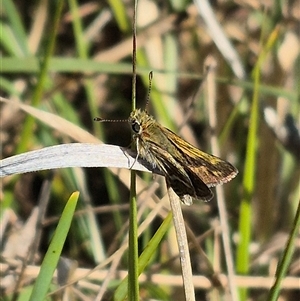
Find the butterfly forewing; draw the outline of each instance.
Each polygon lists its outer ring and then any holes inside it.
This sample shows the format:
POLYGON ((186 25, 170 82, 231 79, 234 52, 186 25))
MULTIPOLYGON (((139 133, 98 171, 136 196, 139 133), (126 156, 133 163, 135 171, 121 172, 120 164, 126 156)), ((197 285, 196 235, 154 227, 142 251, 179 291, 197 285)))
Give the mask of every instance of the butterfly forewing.
POLYGON ((170 130, 166 128, 161 128, 168 133, 167 137, 171 143, 176 144, 178 149, 185 160, 185 165, 197 175, 206 185, 210 186, 214 186, 225 183, 229 181, 236 176, 238 172, 236 168, 228 162, 221 159, 215 156, 203 152, 190 144, 181 138, 170 130))

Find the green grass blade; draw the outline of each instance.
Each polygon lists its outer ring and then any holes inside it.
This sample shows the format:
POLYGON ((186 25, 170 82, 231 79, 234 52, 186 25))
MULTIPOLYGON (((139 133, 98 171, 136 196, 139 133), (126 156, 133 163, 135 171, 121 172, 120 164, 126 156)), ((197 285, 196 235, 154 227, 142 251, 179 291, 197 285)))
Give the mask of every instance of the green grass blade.
POLYGON ((126 12, 127 11, 125 7, 124 2, 120 0, 108 0, 108 4, 109 4, 111 8, 117 23, 119 27, 122 32, 129 32, 130 28, 130 24, 127 17, 126 12))
MULTIPOLYGON (((170 211, 169 213, 159 228, 153 236, 139 258, 138 265, 138 273, 139 275, 144 271, 148 264, 152 256, 156 251, 164 235, 166 234, 170 227, 172 220, 172 214, 170 211)), ((121 301, 125 299, 127 294, 128 281, 128 277, 126 277, 115 291, 114 298, 115 301, 121 301)))
MULTIPOLYGON (((53 56, 50 62, 49 71, 60 72, 76 72, 88 73, 92 72, 114 74, 132 74, 132 68, 131 64, 127 63, 120 63, 98 62, 91 59, 78 58, 70 57, 57 57, 53 56)), ((40 69, 39 66, 39 62, 38 58, 32 57, 19 58, 15 57, 2 57, 1 60, 1 72, 13 74, 14 73, 38 73, 40 69)), ((147 69, 143 73, 147 74, 147 69)))
POLYGON ((76 45, 76 48, 79 55, 79 57, 86 59, 88 56, 88 46, 84 38, 83 32, 83 28, 81 20, 77 1, 75 0, 69 0, 69 4, 71 11, 73 19, 73 27, 76 45))
MULTIPOLYGON (((33 94, 32 103, 33 106, 37 106, 41 100, 44 89, 46 84, 48 68, 49 68, 50 60, 54 50, 55 41, 59 25, 60 19, 61 14, 64 2, 63 0, 58 0, 54 18, 53 30, 51 32, 44 59, 42 63, 41 70, 39 75, 38 82, 33 94)), ((18 146, 17 152, 20 153, 24 152, 26 150, 28 142, 28 137, 31 137, 31 133, 33 132, 34 118, 28 115, 23 128, 20 142, 18 146)))
MULTIPOLYGON (((14 58, 17 56, 24 56, 22 49, 18 42, 15 38, 11 27, 3 22, 0 22, 1 33, 0 36, 0 44, 5 51, 14 58)), ((17 68, 17 66, 14 67, 17 68)), ((2 70, 2 65, 1 68, 2 70)))
POLYGON ((2 3, 4 9, 6 14, 9 21, 12 32, 12 37, 11 35, 9 41, 7 41, 7 47, 9 43, 9 45, 16 44, 18 45, 18 50, 13 49, 14 53, 19 53, 23 55, 21 56, 26 56, 30 55, 27 43, 27 38, 25 30, 22 21, 13 1, 9 0, 3 0, 2 3), (11 41, 13 40, 14 42, 11 41))
MULTIPOLYGON (((257 134, 259 122, 259 99, 260 71, 267 54, 272 48, 278 36, 278 29, 276 28, 271 34, 262 52, 259 57, 253 73, 254 81, 254 93, 251 108, 251 112, 247 142, 245 168, 243 182, 244 195, 240 207, 240 217, 239 226, 240 240, 237 252, 237 272, 241 274, 247 274, 249 270, 250 255, 249 250, 251 238, 251 231, 252 209, 251 201, 253 197, 255 189, 256 161, 257 157, 258 136, 257 134)), ((243 289, 240 290, 241 296, 241 300, 246 300, 247 296, 247 290, 243 289)))
POLYGON ((280 285, 286 274, 290 263, 292 258, 293 252, 295 248, 296 244, 296 240, 299 232, 300 224, 300 203, 298 203, 298 207, 295 218, 294 225, 291 231, 291 232, 285 251, 282 259, 278 266, 278 268, 276 274, 276 280, 272 288, 271 289, 267 300, 270 301, 274 301, 278 300, 279 295, 280 291, 280 285))
POLYGON ((70 197, 65 207, 55 232, 45 256, 38 276, 34 285, 32 293, 30 297, 30 301, 34 301, 45 300, 46 295, 49 287, 51 283, 52 277, 55 270, 62 250, 70 227, 77 203, 79 195, 79 192, 74 192, 70 197))

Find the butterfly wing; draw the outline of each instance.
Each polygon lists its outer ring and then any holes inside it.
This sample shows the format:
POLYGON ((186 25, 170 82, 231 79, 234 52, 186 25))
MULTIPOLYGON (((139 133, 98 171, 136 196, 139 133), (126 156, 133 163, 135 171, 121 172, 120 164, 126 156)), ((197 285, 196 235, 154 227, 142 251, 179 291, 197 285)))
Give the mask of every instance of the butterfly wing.
POLYGON ((162 128, 166 132, 165 136, 168 137, 169 141, 176 146, 179 151, 184 159, 186 168, 192 173, 198 175, 205 184, 210 187, 225 183, 229 181, 237 175, 238 171, 234 166, 227 162, 215 156, 203 152, 190 144, 178 136, 170 130, 166 128, 162 128))

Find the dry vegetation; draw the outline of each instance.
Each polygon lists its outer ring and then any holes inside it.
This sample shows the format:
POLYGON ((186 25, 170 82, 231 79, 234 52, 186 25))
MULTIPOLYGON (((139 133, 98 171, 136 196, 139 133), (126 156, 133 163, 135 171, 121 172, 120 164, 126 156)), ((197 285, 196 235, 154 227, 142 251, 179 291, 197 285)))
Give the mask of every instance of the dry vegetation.
MULTIPOLYGON (((224 186, 231 245, 236 274, 235 285, 245 290, 239 292, 240 300, 268 300, 278 262, 285 249, 299 204, 300 151, 300 86, 300 5, 298 1, 215 1, 211 3, 214 15, 224 33, 225 43, 218 32, 208 29, 208 24, 194 4, 174 1, 140 1, 139 2, 137 35, 138 55, 137 107, 144 108, 148 84, 148 71, 154 70, 154 78, 149 109, 160 123, 178 133, 188 141, 210 153, 212 135, 217 134, 222 157, 240 169, 237 178, 224 186), (212 89, 207 82, 205 65, 208 58, 216 60, 216 110, 217 128, 210 132, 207 96, 212 89), (225 48, 227 42, 231 42, 231 48, 225 48)), ((131 110, 132 1, 64 1, 61 14, 57 13, 59 1, 18 1, 4 0, 1 9, 1 59, 0 92, 9 102, 0 102, 2 159, 32 150, 63 143, 80 142, 92 142, 90 134, 103 142, 127 147, 130 143, 130 127, 125 123, 93 123, 95 115, 110 119, 127 119, 131 110), (35 107, 41 112, 32 117, 21 109, 16 102, 35 107), (41 111, 52 113, 53 118, 44 119, 41 111), (58 117, 71 123, 60 123, 58 117), (79 133, 78 126, 86 131, 79 133), (50 59, 46 66, 43 59, 50 59)), ((58 271, 66 274, 54 278, 50 291, 55 292, 59 286, 71 282, 67 287, 51 295, 50 300, 110 300, 123 277, 127 274, 127 238, 129 209, 129 171, 103 168, 74 168, 54 170, 10 176, 2 178, 1 207, 1 292, 4 300, 27 300, 38 273, 38 268, 42 261, 66 201, 73 191, 80 190, 80 198, 70 231, 64 246, 58 271), (100 264, 92 274, 87 273, 100 264), (71 281, 80 278, 75 284, 71 281)), ((182 206, 190 243, 190 249, 197 300, 231 300, 227 277, 227 267, 222 244, 219 209, 215 198, 208 203, 197 201, 191 207, 182 206)), ((176 239, 171 228, 156 249, 140 278, 140 300, 183 300, 182 284, 176 239)), ((139 225, 145 229, 139 239, 139 249, 141 253, 169 212, 168 200, 164 199, 166 189, 162 177, 139 173, 137 185, 139 225)), ((300 238, 298 234, 286 276, 281 284, 281 300, 299 300, 300 238)))

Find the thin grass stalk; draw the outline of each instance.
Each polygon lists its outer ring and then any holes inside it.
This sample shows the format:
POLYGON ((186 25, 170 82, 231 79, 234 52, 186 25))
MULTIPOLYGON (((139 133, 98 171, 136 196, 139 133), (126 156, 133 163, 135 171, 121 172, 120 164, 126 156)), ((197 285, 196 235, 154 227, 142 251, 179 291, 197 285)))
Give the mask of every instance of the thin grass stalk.
MULTIPOLYGON (((220 222, 222 230, 222 238, 224 250, 226 264, 227 266, 228 280, 230 291, 232 301, 237 301, 238 299, 237 289, 236 285, 232 251, 230 241, 230 233, 229 229, 227 211, 225 201, 224 190, 222 186, 215 187, 216 188, 220 222)), ((207 98, 209 121, 211 132, 212 130, 211 145, 212 153, 219 157, 220 155, 220 150, 216 133, 217 121, 216 96, 216 77, 215 79, 217 63, 213 57, 208 57, 205 62, 205 66, 207 69, 207 98)))
POLYGON ((136 187, 136 175, 135 171, 131 171, 130 202, 129 226, 129 242, 128 263, 129 267, 128 268, 128 299, 134 301, 139 301, 139 288, 138 275, 139 277, 138 268, 138 244, 137 221, 137 210, 136 187))
MULTIPOLYGON (((128 262, 129 266, 128 275, 128 296, 129 300, 135 301, 139 300, 138 263, 138 238, 137 215, 137 210, 136 187, 136 172, 132 170, 131 173, 130 198, 130 204, 129 227, 129 245, 128 262)), ((136 22, 137 4, 137 0, 134 0, 134 10, 132 30, 133 40, 133 47, 132 70, 133 74, 132 79, 132 110, 136 109, 136 76, 137 78, 136 69, 136 22)))

